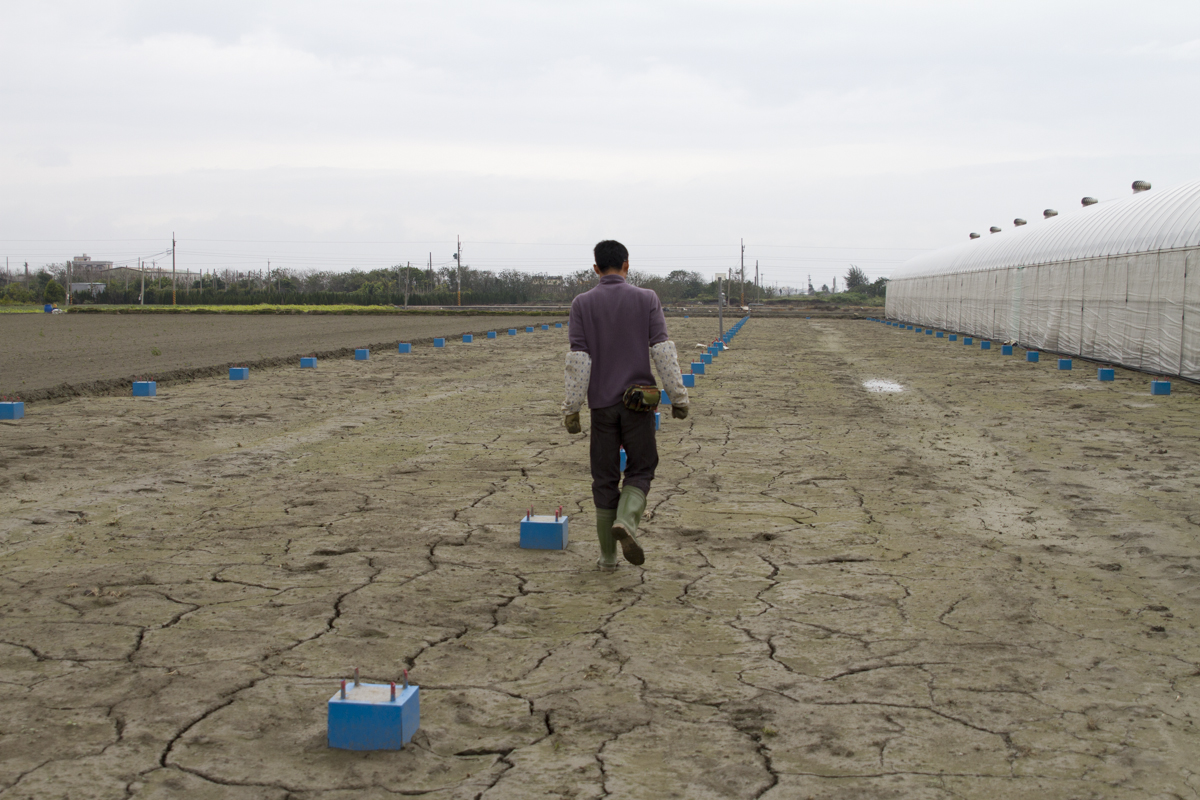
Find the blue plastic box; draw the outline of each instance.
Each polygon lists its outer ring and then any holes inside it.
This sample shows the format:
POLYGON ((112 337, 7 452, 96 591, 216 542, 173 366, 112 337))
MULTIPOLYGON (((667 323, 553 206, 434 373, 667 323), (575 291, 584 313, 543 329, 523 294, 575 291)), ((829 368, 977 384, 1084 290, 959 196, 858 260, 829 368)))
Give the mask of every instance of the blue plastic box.
POLYGON ((515 328, 510 328, 508 331, 508 335, 513 336, 515 336, 517 332, 515 328))
POLYGON ((433 344, 434 348, 441 348, 445 347, 445 338, 435 338, 433 344))
POLYGON ((1151 381, 1151 391, 1152 395, 1171 395, 1171 381, 1151 381))
POLYGON ((135 381, 132 385, 132 396, 137 397, 156 397, 156 381, 135 381))
POLYGON ((0 420, 18 420, 24 418, 24 403, 21 401, 4 401, 0 403, 0 420))
POLYGON ((980 344, 980 350, 990 350, 992 345, 991 341, 982 341, 980 344))
POLYGON ((1001 355, 1013 355, 1013 345, 1002 345, 1001 350, 1001 355))
POLYGON ((494 331, 490 331, 486 334, 488 339, 493 339, 497 338, 497 333, 494 331))
POLYGON ((660 399, 660 405, 671 405, 671 401, 669 396, 665 389, 661 390, 660 399))
POLYGON ((934 331, 931 329, 926 329, 925 332, 926 335, 933 335, 934 331))
POLYGON ((655 414, 655 430, 658 431, 660 430, 661 418, 661 413, 656 411, 655 414))
POLYGON ((957 339, 958 338, 956 334, 950 334, 948 337, 948 341, 956 341, 957 339))
POLYGON ((363 348, 359 348, 355 350, 355 360, 369 360, 369 349, 363 348))
POLYGON ((622 446, 619 451, 619 469, 621 473, 624 473, 627 465, 627 456, 626 452, 622 446))
POLYGON ((234 381, 239 380, 248 380, 248 375, 249 371, 247 367, 234 367, 229 369, 229 379, 234 381))
POLYGON ((695 384, 695 374, 685 374, 681 376, 683 380, 683 385, 687 388, 694 388, 695 384))
POLYGON ((568 516, 561 516, 557 518, 553 515, 534 515, 523 518, 520 524, 520 547, 526 549, 561 550, 566 548, 568 543, 568 516))
POLYGON ((964 345, 969 345, 973 344, 973 338, 971 337, 964 337, 962 341, 964 345))
POLYGON ((396 687, 396 699, 391 701, 391 685, 362 683, 357 686, 346 685, 346 699, 342 699, 340 690, 328 701, 327 742, 329 747, 353 751, 397 750, 410 741, 420 725, 419 687, 411 684, 406 688, 396 687))
POLYGON ((935 338, 943 338, 945 334, 944 333, 943 331, 937 331, 935 335, 935 338))
POLYGON ((706 353, 701 355, 701 360, 704 364, 709 365, 713 362, 713 357, 711 353, 706 353))
POLYGON ((473 343, 473 334, 464 334, 462 340, 465 343, 473 343))
POLYGON ((300 368, 317 368, 317 358, 313 357, 302 357, 300 361, 300 368))
POLYGON ((1040 358, 1039 352, 1035 351, 1030 351, 1026 352, 1026 362, 1039 362, 1040 358))
POLYGON ((916 327, 915 329, 915 333, 923 333, 924 328, 920 327, 916 327))
POLYGON ((1115 369, 1109 368, 1098 368, 1098 380, 1104 382, 1110 382, 1115 381, 1115 369))
POLYGON ((555 327, 561 329, 563 326, 561 322, 557 323, 555 323, 555 327))
POLYGON ((540 328, 544 331, 548 331, 549 329, 549 325, 547 324, 543 324, 540 328))
POLYGON ((1072 359, 1058 358, 1057 369, 1059 370, 1072 370, 1072 359))
POLYGON ((692 362, 690 366, 693 373, 698 375, 702 375, 706 374, 705 369, 706 365, 702 362, 692 362))
POLYGON ((908 330, 913 330, 913 326, 911 325, 909 325, 905 327, 908 330))
POLYGON ((398 343, 398 352, 402 354, 407 353, 411 353, 412 347, 411 343, 398 343))
POLYGON ((526 333, 530 333, 534 332, 534 327, 532 326, 526 326, 526 333))

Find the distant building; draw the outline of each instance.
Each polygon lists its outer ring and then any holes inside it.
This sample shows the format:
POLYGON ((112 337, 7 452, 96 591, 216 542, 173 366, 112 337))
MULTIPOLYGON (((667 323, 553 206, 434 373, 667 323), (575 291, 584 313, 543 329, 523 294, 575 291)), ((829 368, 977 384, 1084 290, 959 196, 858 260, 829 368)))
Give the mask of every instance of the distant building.
POLYGON ((106 287, 105 283, 86 282, 84 283, 73 283, 69 284, 71 294, 86 292, 94 296, 103 293, 106 287))
POLYGON ((114 266, 112 261, 96 261, 86 254, 71 258, 70 264, 71 270, 82 269, 110 269, 114 266))

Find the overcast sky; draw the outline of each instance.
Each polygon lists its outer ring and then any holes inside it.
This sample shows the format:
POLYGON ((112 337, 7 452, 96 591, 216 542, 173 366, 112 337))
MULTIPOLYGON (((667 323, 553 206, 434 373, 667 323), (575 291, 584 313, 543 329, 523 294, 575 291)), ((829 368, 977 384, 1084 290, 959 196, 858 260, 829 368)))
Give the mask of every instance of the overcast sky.
POLYGON ((462 235, 465 263, 478 268, 564 272, 589 266, 595 241, 615 237, 629 244, 634 267, 661 273, 680 267, 711 274, 737 265, 742 237, 749 266, 758 261, 769 284, 828 283, 854 262, 877 278, 918 252, 962 241, 970 231, 1041 217, 1041 209, 1075 210, 1082 196, 1122 197, 1136 178, 1163 188, 1200 178, 1200 1, 1137 2, 752 2, 271 2, 237 1, 5 2, 0 10, 0 254, 35 267, 80 253, 117 261, 163 252, 175 231, 181 268, 368 268, 404 262, 445 264, 462 235))

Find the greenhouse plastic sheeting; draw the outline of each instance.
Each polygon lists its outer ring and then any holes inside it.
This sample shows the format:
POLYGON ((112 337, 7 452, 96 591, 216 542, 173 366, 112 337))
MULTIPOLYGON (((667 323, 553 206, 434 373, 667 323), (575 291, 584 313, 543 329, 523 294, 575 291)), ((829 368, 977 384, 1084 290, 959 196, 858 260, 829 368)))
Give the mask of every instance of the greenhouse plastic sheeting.
POLYGON ((887 290, 886 313, 892 318, 996 340, 1015 340, 1024 347, 1092 359, 1147 371, 1200 380, 1200 181, 1163 192, 1145 192, 939 250, 911 260, 891 278, 887 290))

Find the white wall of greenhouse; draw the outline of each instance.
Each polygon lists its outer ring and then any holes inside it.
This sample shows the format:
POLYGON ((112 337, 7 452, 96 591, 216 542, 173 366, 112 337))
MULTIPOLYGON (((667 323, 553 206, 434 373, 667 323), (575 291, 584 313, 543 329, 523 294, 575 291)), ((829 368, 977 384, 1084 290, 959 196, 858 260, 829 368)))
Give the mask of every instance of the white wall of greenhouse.
POLYGON ((1152 372, 1200 380, 1200 181, 1163 191, 1152 190, 992 234, 913 258, 894 274, 887 286, 886 313, 891 318, 997 340, 1014 340, 1024 347, 1071 355, 1152 372))

